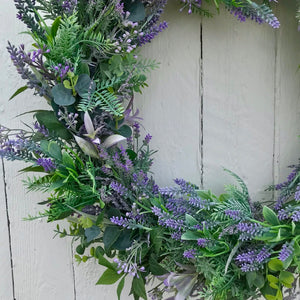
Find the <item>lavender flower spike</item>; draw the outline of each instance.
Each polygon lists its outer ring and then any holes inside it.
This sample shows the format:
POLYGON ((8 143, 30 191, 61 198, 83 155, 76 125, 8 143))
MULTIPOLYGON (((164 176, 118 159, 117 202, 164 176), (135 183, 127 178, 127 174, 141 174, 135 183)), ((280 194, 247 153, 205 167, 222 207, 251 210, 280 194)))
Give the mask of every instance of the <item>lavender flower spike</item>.
POLYGON ((293 252, 293 243, 290 243, 286 242, 283 246, 281 250, 278 258, 283 262, 288 259, 293 252))

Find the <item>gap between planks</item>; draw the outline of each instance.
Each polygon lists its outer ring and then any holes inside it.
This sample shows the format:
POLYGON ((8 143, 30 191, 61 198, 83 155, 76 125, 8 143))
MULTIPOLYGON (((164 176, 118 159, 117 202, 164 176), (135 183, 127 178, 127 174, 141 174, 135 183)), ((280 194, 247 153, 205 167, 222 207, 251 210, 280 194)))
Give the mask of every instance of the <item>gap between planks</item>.
POLYGON ((9 248, 10 261, 11 271, 12 291, 13 296, 13 300, 16 300, 15 295, 14 273, 13 261, 12 250, 11 234, 10 221, 9 213, 8 200, 7 188, 6 177, 5 167, 4 162, 2 157, 1 160, 3 176, 4 194, 5 203, 6 215, 8 232, 9 248))

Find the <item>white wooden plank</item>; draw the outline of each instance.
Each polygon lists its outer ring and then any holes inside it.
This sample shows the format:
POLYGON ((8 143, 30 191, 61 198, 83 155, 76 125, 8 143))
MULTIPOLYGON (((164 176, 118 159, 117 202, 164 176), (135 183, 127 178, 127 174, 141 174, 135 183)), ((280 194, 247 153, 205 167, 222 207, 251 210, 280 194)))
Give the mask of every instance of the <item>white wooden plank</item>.
POLYGON ((275 30, 266 25, 259 25, 252 22, 240 23, 226 11, 221 11, 222 16, 203 20, 204 104, 204 183, 206 188, 211 188, 215 191, 223 192, 223 184, 231 181, 228 175, 222 172, 222 167, 232 170, 244 179, 248 185, 253 199, 261 201, 272 196, 263 192, 266 186, 272 184, 273 176, 274 97, 275 30))
MULTIPOLYGON (((96 285, 96 283, 102 274, 105 269, 92 260, 75 266, 76 276, 75 275, 76 283, 76 295, 78 300, 106 300, 117 299, 116 289, 117 289, 118 282, 113 285, 96 285)), ((131 300, 134 298, 129 295, 131 283, 130 282, 131 278, 127 278, 125 282, 125 286, 121 296, 121 300, 131 300)))
POLYGON ((298 69, 300 62, 300 35, 297 30, 298 26, 296 19, 294 17, 296 9, 296 1, 281 1, 279 7, 278 13, 281 22, 281 26, 277 36, 277 47, 276 72, 276 111, 275 136, 276 140, 275 157, 275 182, 283 181, 291 170, 286 167, 297 162, 299 157, 299 150, 300 142, 299 138, 300 126, 299 118, 300 114, 300 73, 298 69))
POLYGON ((2 162, 0 162, 0 238, 2 242, 0 249, 0 266, 1 264, 0 273, 1 280, 0 283, 0 299, 4 299, 13 300, 13 280, 12 276, 11 263, 10 246, 8 224, 6 206, 6 199, 4 181, 5 180, 4 175, 2 171, 2 162))
POLYGON ((199 120, 201 111, 200 92, 200 54, 201 50, 200 35, 200 28, 201 20, 199 16, 179 12, 180 6, 175 2, 169 2, 164 17, 168 22, 169 27, 166 31, 161 33, 152 43, 145 46, 141 52, 144 57, 153 58, 161 63, 159 69, 151 73, 149 77, 149 87, 145 89, 142 96, 136 97, 135 104, 140 110, 145 131, 153 135, 152 148, 157 149, 153 169, 158 184, 162 186, 173 184, 172 179, 179 177, 200 184, 201 180, 201 153, 200 148, 201 126, 199 120))
MULTIPOLYGON (((14 265, 14 277, 16 299, 44 300, 63 299, 69 300, 74 299, 74 290, 70 241, 57 239, 53 240, 53 235, 54 223, 52 226, 43 222, 25 222, 21 220, 29 214, 34 215, 38 211, 37 203, 47 196, 36 194, 27 194, 22 185, 22 176, 17 176, 17 170, 25 166, 23 163, 5 163, 6 169, 6 176, 9 212, 11 224, 12 254, 14 265)), ((31 92, 26 93, 12 101, 8 103, 8 99, 18 87, 24 85, 11 63, 7 52, 5 48, 8 40, 10 40, 17 44, 24 42, 25 35, 18 35, 19 32, 25 29, 15 18, 16 12, 14 8, 13 1, 1 1, 0 22, 0 63, 3 70, 5 71, 0 78, 0 91, 1 95, 0 104, 0 119, 2 124, 11 127, 17 128, 22 126, 19 119, 13 119, 17 114, 43 107, 44 100, 37 97, 33 97, 31 92)), ((31 125, 32 117, 28 116, 21 119, 31 125)), ((8 294, 0 299, 10 299, 8 294)))

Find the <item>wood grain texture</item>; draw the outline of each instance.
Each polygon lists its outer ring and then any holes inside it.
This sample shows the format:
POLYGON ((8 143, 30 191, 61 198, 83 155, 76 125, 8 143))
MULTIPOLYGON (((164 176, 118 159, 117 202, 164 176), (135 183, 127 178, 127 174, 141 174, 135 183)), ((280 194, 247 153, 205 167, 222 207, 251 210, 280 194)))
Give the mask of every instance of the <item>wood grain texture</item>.
POLYGON ((203 20, 203 58, 204 110, 203 114, 204 138, 204 186, 212 189, 216 192, 222 192, 224 183, 231 182, 230 177, 222 171, 222 167, 228 168, 243 178, 249 187, 253 199, 258 200, 268 199, 273 195, 264 193, 264 189, 273 182, 273 152, 274 118, 274 93, 275 31, 266 25, 260 25, 250 22, 240 23, 227 12, 222 11, 222 17, 203 20))
MULTIPOLYGON (((22 184, 24 177, 18 174, 18 170, 22 168, 25 164, 14 162, 5 162, 5 166, 9 213, 11 224, 11 239, 14 273, 15 295, 17 300, 50 300, 57 299, 74 300, 74 285, 72 273, 72 261, 70 241, 57 239, 52 240, 54 225, 50 226, 44 221, 25 222, 21 220, 29 214, 35 215, 41 207, 36 204, 47 196, 34 193, 27 194, 22 184)), ((44 101, 40 98, 32 96, 32 91, 27 92, 12 101, 8 102, 9 97, 13 94, 15 90, 24 84, 13 67, 6 50, 7 40, 10 40, 17 45, 24 41, 30 50, 27 36, 17 34, 25 29, 20 22, 15 21, 15 12, 13 1, 1 1, 0 20, 0 67, 5 71, 0 78, 0 119, 2 124, 12 128, 20 128, 24 127, 19 118, 13 118, 18 114, 40 108, 44 101)), ((32 116, 28 115, 21 120, 32 125, 32 116)), ((7 265, 7 257, 0 255, 1 265, 7 265)), ((13 299, 8 295, 0 298, 4 300, 13 299)), ((1 236, 1 240, 5 241, 7 235, 1 236)), ((10 273, 5 276, 9 279, 10 273)))

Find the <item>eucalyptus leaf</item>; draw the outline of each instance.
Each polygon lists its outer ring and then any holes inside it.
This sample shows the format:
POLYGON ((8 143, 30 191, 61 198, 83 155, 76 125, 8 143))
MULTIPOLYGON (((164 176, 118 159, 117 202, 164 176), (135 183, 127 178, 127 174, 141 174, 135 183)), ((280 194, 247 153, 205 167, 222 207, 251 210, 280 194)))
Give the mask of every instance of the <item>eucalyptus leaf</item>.
POLYGON ((132 136, 132 129, 131 127, 127 125, 124 125, 120 127, 117 132, 119 134, 126 138, 128 138, 132 136))
POLYGON ((75 99, 72 94, 72 91, 69 89, 65 88, 65 86, 64 85, 60 83, 52 88, 52 94, 54 101, 57 105, 64 106, 69 106, 75 103, 76 100, 75 99))
POLYGON ((144 20, 146 17, 146 13, 145 8, 143 4, 140 0, 126 0, 124 1, 125 5, 125 10, 130 12, 129 19, 130 21, 134 22, 138 22, 144 20))
POLYGON ((90 242, 99 236, 101 232, 100 228, 98 226, 92 225, 94 226, 85 229, 85 233, 86 241, 89 243, 90 242))
POLYGON ((79 77, 75 87, 76 92, 82 97, 83 97, 89 93, 93 93, 95 91, 96 85, 94 81, 90 78, 88 74, 81 74, 79 77))

